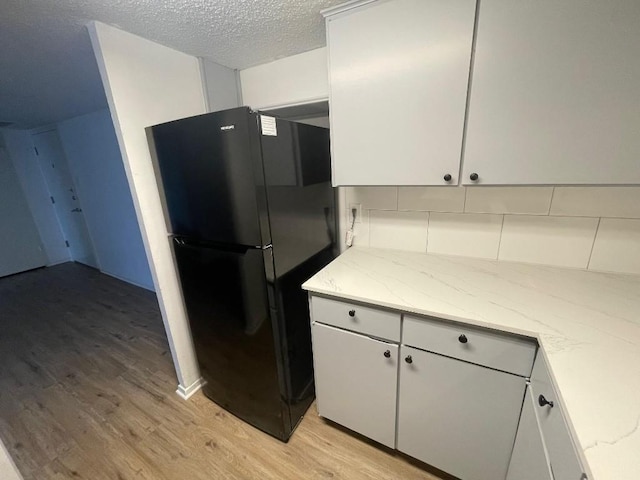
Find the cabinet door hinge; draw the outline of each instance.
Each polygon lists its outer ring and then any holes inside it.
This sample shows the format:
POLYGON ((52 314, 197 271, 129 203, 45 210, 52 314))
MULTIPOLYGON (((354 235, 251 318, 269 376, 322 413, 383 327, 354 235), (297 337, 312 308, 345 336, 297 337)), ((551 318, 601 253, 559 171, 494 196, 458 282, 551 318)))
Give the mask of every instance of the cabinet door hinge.
POLYGON ((35 152, 38 157, 39 155, 39 153, 37 147, 34 147, 35 152))
POLYGON ((66 247, 69 248, 70 246, 69 242, 66 240, 65 241, 66 247))
POLYGON ((51 202, 53 204, 55 204, 55 200, 53 196, 50 196, 51 202))

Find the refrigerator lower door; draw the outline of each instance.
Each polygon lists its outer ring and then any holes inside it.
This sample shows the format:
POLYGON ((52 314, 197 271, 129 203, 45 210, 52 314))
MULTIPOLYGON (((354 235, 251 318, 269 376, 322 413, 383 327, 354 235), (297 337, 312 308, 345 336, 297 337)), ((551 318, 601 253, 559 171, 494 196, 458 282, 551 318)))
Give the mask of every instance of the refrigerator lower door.
POLYGON ((190 244, 174 238, 173 245, 194 344, 202 375, 206 382, 202 392, 216 403, 247 422, 280 439, 288 439, 289 433, 288 409, 282 399, 277 368, 277 357, 267 292, 262 249, 222 249, 190 244))

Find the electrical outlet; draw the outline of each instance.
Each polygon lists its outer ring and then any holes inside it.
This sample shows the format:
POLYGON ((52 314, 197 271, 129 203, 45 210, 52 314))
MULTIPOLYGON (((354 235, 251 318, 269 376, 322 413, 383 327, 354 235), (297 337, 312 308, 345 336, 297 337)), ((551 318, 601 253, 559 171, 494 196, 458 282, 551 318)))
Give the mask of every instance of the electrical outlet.
POLYGON ((356 216, 355 223, 361 223, 362 221, 362 207, 360 203, 351 203, 350 205, 349 203, 348 216, 348 226, 349 224, 350 226, 353 221, 353 216, 352 212, 354 208, 356 211, 356 216))

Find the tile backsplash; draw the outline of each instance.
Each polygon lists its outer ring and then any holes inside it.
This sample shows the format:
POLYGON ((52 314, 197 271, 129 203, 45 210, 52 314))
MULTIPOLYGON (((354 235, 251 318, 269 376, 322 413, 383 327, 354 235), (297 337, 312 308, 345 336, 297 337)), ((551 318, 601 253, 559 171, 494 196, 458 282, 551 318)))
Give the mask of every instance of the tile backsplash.
POLYGON ((405 250, 590 269, 594 270, 640 274, 640 187, 345 187, 343 193, 345 223, 351 225, 351 205, 360 203, 363 217, 356 219, 354 245, 405 250))

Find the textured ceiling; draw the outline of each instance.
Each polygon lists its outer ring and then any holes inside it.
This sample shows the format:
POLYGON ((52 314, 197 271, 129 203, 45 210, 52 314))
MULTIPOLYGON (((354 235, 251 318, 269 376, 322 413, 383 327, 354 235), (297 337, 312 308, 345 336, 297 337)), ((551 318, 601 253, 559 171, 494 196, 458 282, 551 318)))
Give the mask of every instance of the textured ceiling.
POLYGON ((325 45, 323 20, 319 12, 323 8, 345 2, 342 0, 55 0, 0 0, 0 121, 10 121, 20 128, 31 128, 93 111, 107 105, 85 24, 91 20, 98 20, 192 55, 205 57, 226 66, 241 69, 325 45))

